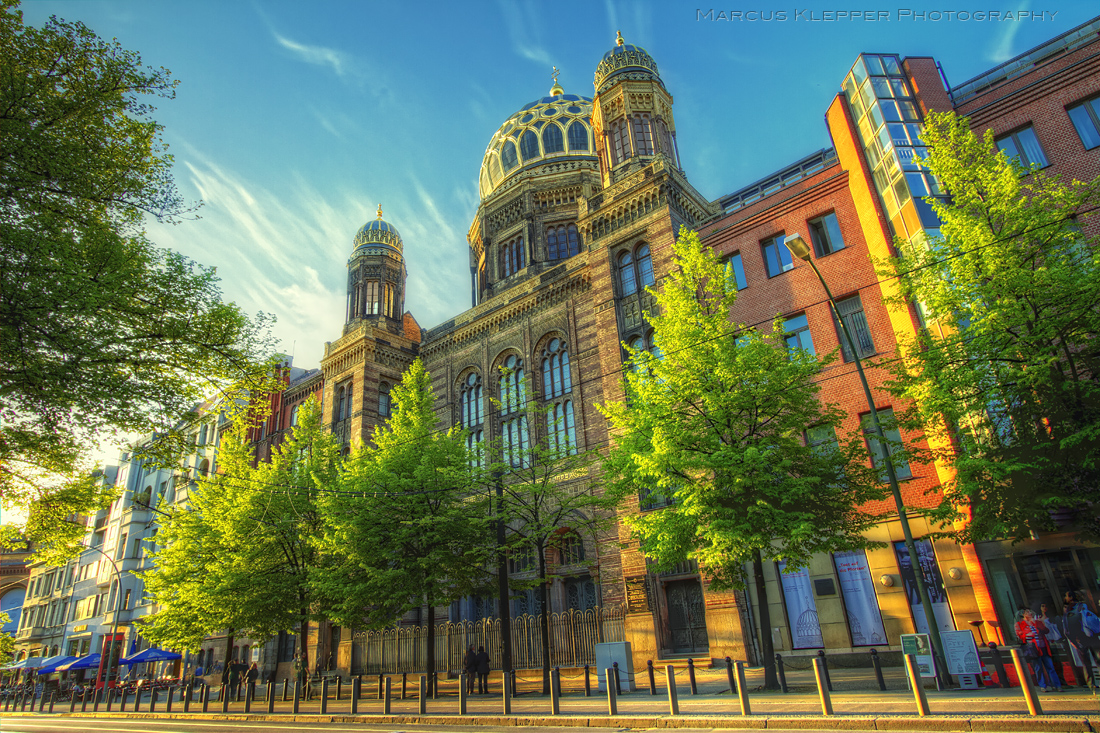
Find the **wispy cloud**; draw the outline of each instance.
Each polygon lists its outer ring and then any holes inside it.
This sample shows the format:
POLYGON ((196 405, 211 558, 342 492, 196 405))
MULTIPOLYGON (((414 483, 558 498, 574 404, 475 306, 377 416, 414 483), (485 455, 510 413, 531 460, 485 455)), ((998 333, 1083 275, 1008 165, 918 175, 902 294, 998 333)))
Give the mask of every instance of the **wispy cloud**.
POLYGON ((331 67, 337 76, 343 77, 349 70, 349 58, 347 54, 337 50, 321 46, 315 46, 299 43, 283 36, 272 30, 275 40, 284 48, 290 51, 301 60, 311 64, 331 67))
MULTIPOLYGON (((1018 52, 1014 50, 1014 44, 1017 34, 1024 24, 1020 22, 1008 22, 1000 24, 1001 29, 999 34, 995 37, 992 49, 988 58, 995 63, 1001 63, 1014 57, 1018 52)), ((1030 3, 1024 2, 1011 9, 1015 12, 1028 9, 1030 3)))
POLYGON ((554 64, 550 53, 541 46, 537 30, 541 25, 543 20, 536 12, 539 6, 532 4, 502 0, 498 4, 506 24, 513 51, 521 57, 546 67, 548 71, 554 64))

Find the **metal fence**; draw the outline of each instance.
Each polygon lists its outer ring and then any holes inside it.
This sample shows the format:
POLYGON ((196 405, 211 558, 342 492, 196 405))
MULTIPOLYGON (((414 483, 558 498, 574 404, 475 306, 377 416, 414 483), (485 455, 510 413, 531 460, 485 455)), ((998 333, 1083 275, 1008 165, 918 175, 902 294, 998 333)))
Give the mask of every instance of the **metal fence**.
MULTIPOLYGON (((624 640, 624 607, 611 607, 549 614, 551 666, 577 667, 595 663, 594 644, 624 640)), ((426 665, 427 626, 409 626, 377 631, 362 631, 354 634, 352 644, 351 674, 376 674, 423 671, 426 665)), ((484 647, 489 654, 494 669, 501 670, 501 623, 499 619, 485 619, 477 621, 448 622, 436 626, 435 645, 435 667, 437 671, 461 671, 466 648, 484 647)), ((542 616, 524 615, 512 619, 512 666, 517 669, 540 668, 542 664, 542 616)))

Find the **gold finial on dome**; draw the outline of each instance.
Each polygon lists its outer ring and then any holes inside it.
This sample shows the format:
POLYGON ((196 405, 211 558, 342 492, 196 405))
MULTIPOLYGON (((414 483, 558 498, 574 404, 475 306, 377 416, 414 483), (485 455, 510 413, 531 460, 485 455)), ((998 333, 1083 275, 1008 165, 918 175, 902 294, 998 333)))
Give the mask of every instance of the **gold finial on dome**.
POLYGON ((553 84, 549 93, 553 96, 564 94, 564 90, 558 82, 558 77, 561 71, 555 66, 553 66, 552 76, 553 80, 553 84))
POLYGON ((621 33, 621 31, 617 31, 616 45, 622 47, 625 43, 624 39, 621 33))
POLYGON ((377 219, 381 221, 383 217, 383 213, 381 204, 378 205, 377 214, 377 219))

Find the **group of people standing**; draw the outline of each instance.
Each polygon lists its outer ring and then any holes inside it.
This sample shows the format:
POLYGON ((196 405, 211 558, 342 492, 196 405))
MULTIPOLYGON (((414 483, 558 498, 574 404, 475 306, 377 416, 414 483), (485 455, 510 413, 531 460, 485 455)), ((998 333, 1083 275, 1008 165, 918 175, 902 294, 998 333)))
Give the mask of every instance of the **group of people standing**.
POLYGON ((243 680, 250 687, 256 683, 259 675, 258 665, 254 662, 249 666, 234 659, 225 665, 222 675, 222 684, 227 685, 230 693, 235 698, 243 680))
POLYGON ((474 652, 474 645, 469 645, 463 663, 466 679, 467 690, 468 694, 474 694, 474 680, 476 675, 479 694, 489 694, 488 678, 491 668, 489 655, 481 646, 474 652))
POLYGON ((1064 596, 1062 614, 1053 616, 1047 603, 1041 604, 1038 615, 1031 608, 1022 608, 1018 611, 1015 632, 1025 658, 1028 662, 1041 691, 1061 691, 1063 684, 1054 656, 1054 645, 1066 645, 1074 667, 1084 669, 1088 683, 1092 685, 1093 663, 1100 659, 1100 618, 1089 609, 1087 595, 1082 591, 1067 591, 1064 596))

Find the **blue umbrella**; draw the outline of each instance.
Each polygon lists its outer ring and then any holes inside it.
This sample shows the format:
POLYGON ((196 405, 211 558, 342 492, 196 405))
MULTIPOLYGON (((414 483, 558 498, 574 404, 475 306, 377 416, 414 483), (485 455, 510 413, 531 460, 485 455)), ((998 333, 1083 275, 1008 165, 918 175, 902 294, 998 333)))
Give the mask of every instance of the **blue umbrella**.
POLYGON ((5 667, 2 669, 9 670, 32 669, 38 667, 41 661, 41 657, 30 657, 21 661, 5 667))
POLYGON ((42 661, 38 671, 39 675, 47 674, 56 671, 57 667, 67 664, 78 659, 77 657, 69 655, 58 655, 49 658, 42 661))
POLYGON ((121 660, 120 664, 125 665, 129 665, 147 662, 152 662, 181 659, 181 655, 177 653, 166 651, 156 648, 149 648, 130 657, 121 660))
POLYGON ((74 670, 98 668, 100 664, 101 653, 93 653, 77 659, 71 662, 57 666, 54 671, 70 671, 74 670))

